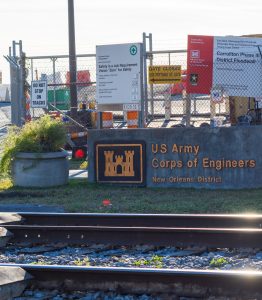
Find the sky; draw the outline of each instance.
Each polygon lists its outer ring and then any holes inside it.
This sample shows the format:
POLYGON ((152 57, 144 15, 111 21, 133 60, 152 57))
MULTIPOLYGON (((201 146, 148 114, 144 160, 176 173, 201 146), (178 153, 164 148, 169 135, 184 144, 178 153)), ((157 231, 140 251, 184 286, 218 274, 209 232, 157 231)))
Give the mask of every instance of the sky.
MULTIPOLYGON (((187 35, 192 34, 221 36, 230 35, 239 36, 247 34, 257 34, 262 33, 261 23, 262 5, 262 0, 148 0, 74 0, 75 8, 76 52, 80 54, 87 53, 95 53, 95 45, 142 42, 142 32, 153 34, 153 50, 168 50, 187 49, 187 35)), ((8 54, 9 48, 13 40, 18 41, 23 40, 23 49, 27 56, 31 56, 63 54, 68 54, 67 0, 0 0, 0 69, 3 73, 3 83, 10 82, 9 67, 3 56, 8 54)))

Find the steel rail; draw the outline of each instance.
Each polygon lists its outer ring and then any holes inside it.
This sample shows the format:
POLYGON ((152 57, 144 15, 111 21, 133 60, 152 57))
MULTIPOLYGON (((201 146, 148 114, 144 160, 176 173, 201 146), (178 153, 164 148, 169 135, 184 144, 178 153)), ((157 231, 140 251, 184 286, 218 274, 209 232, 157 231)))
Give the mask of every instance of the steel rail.
POLYGON ((212 247, 245 248, 262 248, 262 229, 239 229, 233 228, 229 229, 223 228, 175 228, 153 227, 120 227, 98 226, 45 226, 41 225, 37 226, 33 225, 6 225, 3 227, 13 234, 9 242, 18 243, 24 243, 24 242, 41 244, 52 243, 64 243, 74 245, 79 245, 97 243, 103 243, 115 245, 129 245, 146 244, 160 246, 174 246, 185 247, 189 246, 212 247))
POLYGON ((141 292, 158 293, 162 292, 175 294, 178 296, 196 296, 198 297, 222 295, 235 295, 244 297, 240 299, 248 299, 252 295, 261 295, 262 289, 262 272, 254 271, 228 271, 198 270, 164 269, 140 268, 90 267, 52 266, 16 264, 13 265, 1 264, 0 266, 19 267, 23 269, 35 278, 32 283, 35 287, 54 289, 53 288, 63 287, 67 290, 84 290, 88 289, 111 290, 120 290, 124 292, 141 292))
MULTIPOLYGON (((250 215, 222 214, 218 215, 212 214, 119 214, 87 213, 41 213, 19 212, 17 214, 23 218, 23 224, 28 225, 55 225, 60 226, 64 225, 77 226, 118 226, 129 227, 133 226, 140 227, 169 227, 212 228, 262 228, 262 215, 250 215)), ((0 213, 0 220, 2 215, 3 217, 5 213, 0 213)))
MULTIPOLYGON (((179 50, 161 50, 147 51, 146 53, 147 55, 158 54, 172 54, 187 53, 187 51, 186 49, 183 49, 179 50)), ((64 59, 69 58, 69 55, 53 55, 49 56, 27 56, 26 59, 64 59)), ((96 57, 96 56, 95 52, 94 54, 76 54, 76 57, 79 58, 96 57)))

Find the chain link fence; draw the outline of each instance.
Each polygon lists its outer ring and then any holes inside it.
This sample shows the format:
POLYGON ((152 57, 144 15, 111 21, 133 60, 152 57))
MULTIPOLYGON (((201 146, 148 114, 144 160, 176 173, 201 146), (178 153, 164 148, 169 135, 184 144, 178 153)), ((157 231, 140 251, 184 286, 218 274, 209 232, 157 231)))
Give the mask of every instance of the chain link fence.
MULTIPOLYGON (((22 50, 22 42, 19 41, 20 56, 11 53, 6 57, 10 64, 12 82, 10 88, 13 100, 16 99, 17 105, 13 105, 13 114, 19 126, 26 120, 24 112, 25 107, 31 118, 37 118, 44 114, 61 112, 67 121, 70 133, 76 131, 85 131, 96 126, 97 121, 96 108, 96 54, 77 55, 77 105, 78 112, 76 121, 71 119, 70 111, 71 107, 70 90, 69 59, 68 55, 43 56, 25 57, 22 50), (48 86, 48 109, 42 109, 29 107, 30 100, 24 98, 29 95, 31 80, 47 80, 48 86), (22 89, 21 81, 25 85, 22 89), (23 115, 20 119, 16 115, 23 115)), ((230 120, 231 124, 236 124, 238 120, 234 120, 233 115, 244 115, 251 111, 251 117, 261 120, 261 110, 256 110, 258 103, 254 98, 245 97, 229 97, 224 94, 222 101, 215 102, 211 100, 210 94, 186 94, 189 76, 193 75, 187 73, 187 50, 173 50, 153 51, 151 46, 151 50, 146 52, 144 60, 147 79, 148 79, 148 68, 154 66, 181 66, 181 82, 166 84, 150 84, 148 80, 144 84, 144 113, 147 127, 202 126, 209 126, 211 121, 217 118, 223 123, 230 120)), ((112 125, 119 128, 126 127, 126 112, 120 111, 113 111, 112 125)), ((244 75, 242 79, 244 90, 245 84, 251 77, 255 85, 260 85, 260 80, 257 76, 255 70, 250 69, 249 73, 244 75)), ((216 79, 223 87, 230 83, 231 78, 220 77, 216 79)))
MULTIPOLYGON (((69 64, 67 56, 54 56, 50 57, 27 57, 26 64, 28 76, 26 81, 30 82, 33 80, 47 80, 48 88, 48 111, 53 111, 58 110, 65 111, 69 111, 71 107, 70 104, 70 85, 69 64)), ((77 85, 77 91, 78 109, 85 107, 90 107, 94 108, 95 102, 95 55, 85 55, 77 57, 77 66, 78 66, 76 87, 77 85)), ((31 108, 31 116, 34 118, 46 113, 46 110, 35 108, 31 108)))
MULTIPOLYGON (((145 100, 145 114, 147 117, 147 125, 150 127, 158 127, 180 125, 185 125, 186 115, 190 113, 190 121, 192 125, 198 126, 203 122, 209 122, 210 118, 218 114, 225 116, 229 115, 228 104, 228 99, 223 103, 213 104, 209 95, 190 95, 190 109, 187 108, 186 82, 187 78, 187 54, 185 49, 180 51, 153 51, 147 55, 146 62, 147 66, 162 65, 180 65, 182 72, 182 78, 181 82, 172 84, 151 84, 147 83, 147 96, 145 100)), ((26 57, 27 80, 29 83, 33 80, 45 79, 48 83, 48 111, 56 110, 66 111, 70 111, 70 98, 69 67, 68 56, 52 56, 48 57, 26 57)), ((85 109, 96 110, 96 58, 95 54, 77 55, 77 96, 78 110, 85 109)), ((126 120, 124 111, 113 111, 114 126, 122 127, 126 120)), ((33 119, 47 112, 47 111, 39 108, 31 108, 30 112, 33 119)), ((93 118, 90 113, 89 120, 80 123, 88 128, 95 126, 93 118)))
POLYGON ((152 59, 149 59, 149 65, 153 66, 155 65, 159 66, 164 65, 176 65, 181 66, 181 82, 170 84, 150 84, 148 88, 148 112, 149 118, 155 122, 156 126, 165 126, 165 124, 161 124, 161 120, 168 121, 170 126, 181 126, 185 125, 187 115, 189 115, 189 121, 192 126, 199 126, 203 123, 205 124, 209 122, 211 117, 220 116, 226 118, 229 114, 229 97, 225 98, 223 102, 216 104, 212 102, 209 94, 205 95, 194 94, 186 95, 187 79, 187 52, 184 50, 181 51, 165 51, 153 52, 152 59))

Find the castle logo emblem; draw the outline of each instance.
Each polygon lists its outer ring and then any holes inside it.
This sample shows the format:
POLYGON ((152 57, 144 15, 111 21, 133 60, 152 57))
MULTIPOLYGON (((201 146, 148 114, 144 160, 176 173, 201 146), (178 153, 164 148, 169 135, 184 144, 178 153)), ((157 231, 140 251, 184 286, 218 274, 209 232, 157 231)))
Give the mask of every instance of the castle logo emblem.
POLYGON ((134 151, 124 151, 125 155, 115 155, 114 157, 114 151, 104 151, 105 159, 105 173, 104 171, 105 176, 134 176, 134 161, 133 159, 134 155, 134 151))
POLYGON ((124 183, 128 183, 143 184, 145 179, 145 165, 145 145, 144 141, 139 143, 116 143, 112 144, 106 143, 98 143, 95 145, 96 159, 96 174, 97 182, 124 183))

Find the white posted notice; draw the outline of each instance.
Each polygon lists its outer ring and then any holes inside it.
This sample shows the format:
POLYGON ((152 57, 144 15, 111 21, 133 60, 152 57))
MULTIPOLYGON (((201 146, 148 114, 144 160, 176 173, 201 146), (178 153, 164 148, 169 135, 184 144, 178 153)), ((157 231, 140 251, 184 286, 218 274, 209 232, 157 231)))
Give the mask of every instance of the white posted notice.
POLYGON ((142 49, 142 44, 138 43, 128 44, 106 45, 96 46, 96 68, 97 72, 96 79, 96 100, 98 104, 132 104, 141 102, 141 80, 142 68, 141 61, 142 49))
POLYGON ((214 57, 213 80, 213 86, 219 85, 223 86, 227 95, 232 96, 257 97, 262 96, 262 58, 260 54, 262 42, 260 38, 226 37, 214 37, 214 57))
POLYGON ((31 107, 34 108, 46 108, 47 106, 47 81, 41 80, 37 80, 39 81, 32 81, 31 84, 31 107))

